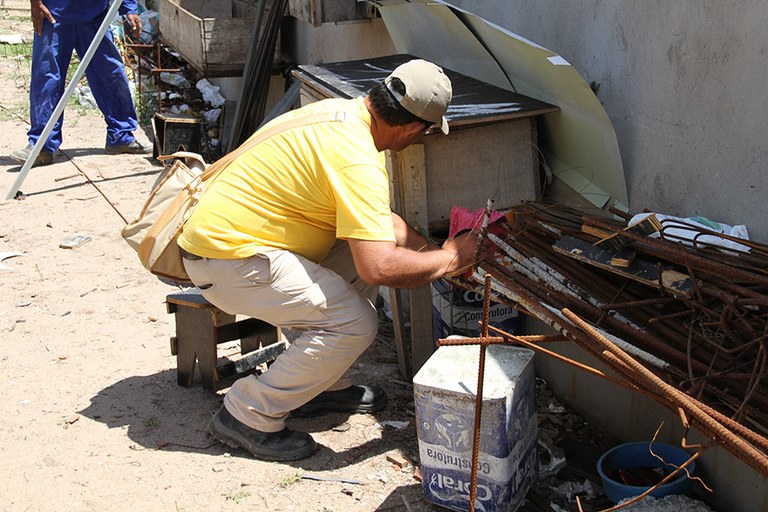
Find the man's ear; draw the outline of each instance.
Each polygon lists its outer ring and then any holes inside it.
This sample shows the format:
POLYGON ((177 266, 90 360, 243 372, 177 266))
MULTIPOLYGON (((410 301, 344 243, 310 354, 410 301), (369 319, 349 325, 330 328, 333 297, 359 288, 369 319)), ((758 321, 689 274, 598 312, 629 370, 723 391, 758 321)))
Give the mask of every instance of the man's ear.
POLYGON ((404 126, 407 136, 412 136, 421 133, 426 132, 427 128, 425 128, 425 124, 421 122, 411 122, 404 126))

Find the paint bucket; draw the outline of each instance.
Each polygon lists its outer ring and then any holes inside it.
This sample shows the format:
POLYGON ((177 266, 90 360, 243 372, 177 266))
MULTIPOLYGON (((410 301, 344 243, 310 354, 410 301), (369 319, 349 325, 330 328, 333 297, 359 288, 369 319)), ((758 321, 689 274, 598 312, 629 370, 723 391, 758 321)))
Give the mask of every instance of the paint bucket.
MULTIPOLYGON (((534 352, 528 349, 491 344, 487 349, 484 375, 475 510, 489 512, 513 512, 523 501, 538 472, 537 430, 535 395, 534 352)), ((469 509, 474 436, 474 420, 480 346, 441 346, 414 376, 414 398, 423 489, 426 500, 455 511, 465 511, 469 509)))
MULTIPOLYGON (((432 311, 433 335, 434 340, 443 339, 451 335, 478 337, 483 314, 483 294, 475 291, 460 289, 442 278, 432 282, 432 294, 433 298, 432 311)), ((505 304, 491 302, 489 306, 489 324, 511 334, 516 334, 519 329, 519 311, 505 304)))
MULTIPOLYGON (((607 497, 615 503, 642 494, 655 484, 654 478, 660 480, 688 460, 692 456, 678 447, 663 443, 631 442, 616 446, 605 452, 597 461, 597 471, 602 480, 604 491, 607 497)), ((670 481, 660 486, 649 494, 655 498, 659 498, 673 494, 679 494, 691 497, 693 492, 693 480, 688 477, 685 470, 692 475, 695 468, 695 460, 670 481)))

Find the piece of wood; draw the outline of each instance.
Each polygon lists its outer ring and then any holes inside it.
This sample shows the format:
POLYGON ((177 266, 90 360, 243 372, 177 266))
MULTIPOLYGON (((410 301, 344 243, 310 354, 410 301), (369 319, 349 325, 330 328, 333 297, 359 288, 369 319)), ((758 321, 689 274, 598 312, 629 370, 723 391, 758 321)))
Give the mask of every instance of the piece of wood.
POLYGON ((158 9, 160 14, 160 39, 173 48, 190 64, 206 76, 238 76, 242 74, 247 50, 250 45, 252 34, 252 26, 255 10, 251 4, 238 0, 211 1, 205 0, 160 0, 158 9))
POLYGON ((596 237, 600 239, 606 238, 614 234, 613 232, 606 230, 593 226, 585 224, 582 224, 581 229, 582 232, 596 237))
MULTIPOLYGON (((436 348, 433 336, 432 313, 432 288, 429 284, 418 288, 410 289, 411 350, 412 370, 415 375, 418 371, 434 352, 436 348)), ((407 377, 412 380, 413 375, 407 377)))
POLYGON ((403 296, 404 290, 393 288, 389 288, 390 305, 392 314, 393 328, 393 333, 395 340, 398 358, 399 370, 400 375, 404 378, 410 380, 414 374, 412 370, 411 347, 404 319, 403 296))
POLYGON ((595 246, 611 251, 618 251, 632 243, 632 239, 622 235, 625 231, 640 236, 647 236, 662 230, 662 225, 653 213, 647 217, 627 227, 620 231, 606 237, 595 243, 595 246))
POLYGON ((636 257, 636 252, 628 247, 624 247, 618 251, 611 257, 610 264, 613 266, 623 268, 628 268, 636 257))
POLYGON ((692 282, 687 275, 672 269, 662 269, 660 276, 656 264, 636 258, 626 269, 610 265, 613 253, 579 239, 569 236, 565 236, 552 247, 555 251, 585 263, 627 278, 653 288, 662 289, 676 296, 690 297, 692 293, 692 282))
POLYGON ((428 223, 428 214, 427 207, 428 203, 426 170, 424 148, 424 144, 414 144, 396 153, 388 152, 388 161, 390 174, 393 185, 391 189, 394 208, 410 225, 427 229, 428 223))
POLYGON ((223 311, 208 302, 197 289, 188 289, 181 292, 169 294, 166 298, 168 312, 175 314, 176 336, 171 338, 171 354, 177 357, 177 383, 182 386, 189 387, 193 384, 195 366, 199 368, 202 386, 207 389, 216 390, 218 381, 225 377, 241 374, 258 365, 276 358, 286 347, 278 328, 264 321, 252 318, 237 320, 236 316, 223 311), (222 364, 218 364, 217 349, 218 344, 240 339, 241 358, 236 360, 227 359, 222 364))

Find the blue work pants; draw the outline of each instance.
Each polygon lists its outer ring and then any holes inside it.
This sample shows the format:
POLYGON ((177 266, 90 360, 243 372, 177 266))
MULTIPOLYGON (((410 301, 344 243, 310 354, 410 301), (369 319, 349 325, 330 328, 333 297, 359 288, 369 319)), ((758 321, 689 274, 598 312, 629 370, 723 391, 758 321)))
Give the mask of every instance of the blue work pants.
MULTIPOLYGON (((82 60, 101 24, 99 20, 89 23, 73 24, 44 22, 42 35, 35 34, 33 43, 32 74, 30 88, 30 109, 31 127, 27 134, 30 144, 35 145, 65 91, 67 72, 74 49, 82 60)), ((125 65, 113 41, 111 32, 107 31, 86 70, 85 74, 95 100, 105 119, 107 126, 106 146, 129 144, 134 140, 133 131, 139 126, 125 71, 125 65)), ((61 144, 63 117, 62 112, 42 150, 54 153, 61 144)))

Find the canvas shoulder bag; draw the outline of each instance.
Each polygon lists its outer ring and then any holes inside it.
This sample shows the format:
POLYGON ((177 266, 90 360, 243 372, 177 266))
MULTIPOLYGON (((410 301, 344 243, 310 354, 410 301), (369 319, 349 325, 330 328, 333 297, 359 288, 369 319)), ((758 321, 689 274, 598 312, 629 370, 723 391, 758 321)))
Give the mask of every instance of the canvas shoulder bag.
POLYGON ((176 159, 174 163, 157 178, 137 218, 122 229, 121 234, 128 244, 136 251, 143 266, 157 276, 179 282, 191 282, 183 266, 180 249, 176 241, 204 190, 206 185, 239 156, 263 141, 285 130, 316 123, 353 121, 363 123, 361 118, 342 112, 328 112, 288 120, 253 136, 238 148, 207 167, 201 156, 195 153, 181 152, 157 158, 163 160, 176 159))

